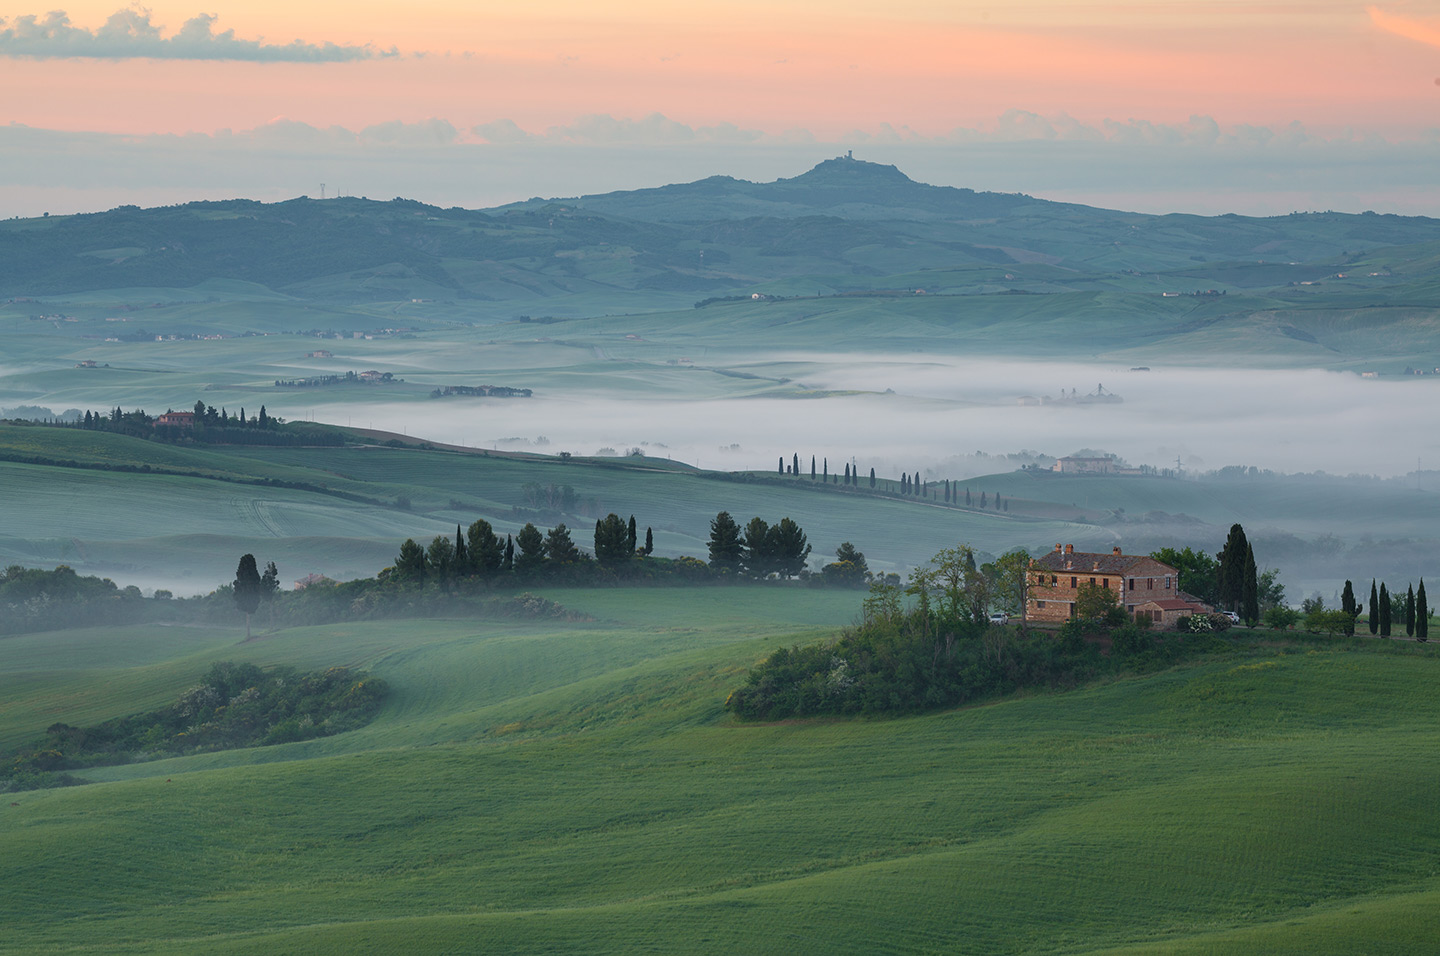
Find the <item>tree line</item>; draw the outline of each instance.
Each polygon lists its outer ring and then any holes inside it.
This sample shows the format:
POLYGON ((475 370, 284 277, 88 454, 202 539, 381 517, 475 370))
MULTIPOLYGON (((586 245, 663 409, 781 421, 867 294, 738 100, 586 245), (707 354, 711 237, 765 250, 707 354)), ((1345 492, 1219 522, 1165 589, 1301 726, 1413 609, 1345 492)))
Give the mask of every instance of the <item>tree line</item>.
MULTIPOLYGON (((256 415, 248 415, 243 407, 233 416, 225 407, 210 406, 198 400, 189 413, 194 417, 189 425, 168 424, 161 421, 162 416, 152 416, 142 409, 123 411, 119 405, 106 411, 87 410, 73 422, 53 421, 41 423, 46 427, 70 428, 126 435, 132 437, 169 442, 189 441, 216 444, 338 446, 344 444, 344 436, 337 431, 317 430, 297 431, 285 428, 283 419, 270 415, 263 404, 256 415)), ((166 415, 174 414, 174 410, 167 410, 166 415)))
MULTIPOLYGON (((963 498, 963 507, 1009 511, 1009 501, 996 492, 993 496, 983 490, 976 499, 968 487, 962 488, 960 482, 948 479, 925 480, 917 470, 913 475, 905 471, 898 479, 877 479, 874 467, 869 469, 868 479, 862 479, 858 467, 845 462, 841 472, 829 473, 828 458, 812 456, 809 465, 809 479, 815 482, 856 488, 867 487, 871 490, 897 494, 907 497, 919 497, 960 506, 963 498)), ((777 475, 803 478, 802 464, 797 453, 793 453, 788 463, 783 455, 777 459, 777 475)))

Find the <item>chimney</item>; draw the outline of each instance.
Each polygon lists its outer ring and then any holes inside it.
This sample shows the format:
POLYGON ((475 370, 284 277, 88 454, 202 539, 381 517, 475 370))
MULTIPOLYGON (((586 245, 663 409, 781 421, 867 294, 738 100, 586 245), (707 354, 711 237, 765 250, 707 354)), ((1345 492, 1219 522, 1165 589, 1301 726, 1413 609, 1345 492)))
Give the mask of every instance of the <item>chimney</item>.
POLYGON ((1111 553, 1115 556, 1122 556, 1122 549, 1118 546, 1114 546, 1111 553))
POLYGON ((1068 555, 1073 554, 1073 544, 1067 544, 1064 549, 1064 553, 1068 555))
POLYGON ((1062 544, 1057 543, 1054 548, 1054 553, 1061 553, 1062 549, 1062 544))

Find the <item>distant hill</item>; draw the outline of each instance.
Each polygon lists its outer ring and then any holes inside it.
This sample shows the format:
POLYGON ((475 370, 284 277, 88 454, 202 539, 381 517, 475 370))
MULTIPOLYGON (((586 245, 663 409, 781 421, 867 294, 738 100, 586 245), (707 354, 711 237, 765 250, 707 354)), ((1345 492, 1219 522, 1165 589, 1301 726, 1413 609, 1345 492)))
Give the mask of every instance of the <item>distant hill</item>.
MULTIPOLYGON (((349 304, 423 300, 542 308, 556 302, 569 315, 665 308, 779 282, 823 293, 914 286, 914 273, 982 266, 1052 266, 1046 280, 1090 281, 1151 292, 1156 281, 1181 289, 1270 287, 1323 278, 1382 248, 1440 242, 1440 220, 1389 215, 1299 214, 1282 217, 1144 215, 915 182, 895 168, 840 156, 790 179, 758 184, 728 177, 568 200, 533 200, 489 210, 444 209, 409 200, 298 199, 272 204, 241 200, 142 209, 131 206, 93 214, 0 222, 0 297, 60 296, 96 290, 168 288, 185 289, 224 280, 304 301, 349 304)), ((1054 291, 1033 285, 1035 276, 949 276, 947 292, 997 292, 996 280, 1024 291, 1054 291)))

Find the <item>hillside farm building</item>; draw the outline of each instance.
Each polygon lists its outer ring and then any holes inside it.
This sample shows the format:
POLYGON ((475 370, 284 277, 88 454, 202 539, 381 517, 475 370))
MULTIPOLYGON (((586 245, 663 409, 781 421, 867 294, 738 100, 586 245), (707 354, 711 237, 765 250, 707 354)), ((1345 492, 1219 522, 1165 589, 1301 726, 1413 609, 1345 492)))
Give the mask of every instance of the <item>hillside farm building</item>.
POLYGON ((178 412, 168 411, 156 418, 153 425, 157 427, 164 426, 189 428, 194 426, 195 416, 193 412, 178 412))
POLYGON ((1118 546, 1109 553, 1076 552, 1073 545, 1057 545, 1052 552, 1031 561, 1031 580, 1025 614, 1026 623, 1061 623, 1075 617, 1075 604, 1079 586, 1088 583, 1116 591, 1119 606, 1132 616, 1144 616, 1158 624, 1171 624, 1180 616, 1206 612, 1210 610, 1178 590, 1178 570, 1145 555, 1125 555, 1118 546))

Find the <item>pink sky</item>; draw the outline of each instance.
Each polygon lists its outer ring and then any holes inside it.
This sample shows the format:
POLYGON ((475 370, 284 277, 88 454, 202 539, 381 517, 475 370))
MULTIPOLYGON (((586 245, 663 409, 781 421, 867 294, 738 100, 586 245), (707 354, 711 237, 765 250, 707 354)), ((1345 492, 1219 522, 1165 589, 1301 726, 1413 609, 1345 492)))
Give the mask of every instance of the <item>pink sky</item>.
MULTIPOLYGON (((430 54, 342 63, 267 63, 182 60, 0 57, 1 121, 46 128, 140 134, 253 128, 278 117, 354 129, 391 120, 447 119, 459 129, 507 117, 533 133, 593 113, 640 117, 657 111, 695 127, 727 122, 776 134, 798 126, 825 140, 888 123, 934 136, 962 127, 982 128, 1008 109, 1068 115, 1093 125, 1107 118, 1175 123, 1201 113, 1226 124, 1284 125, 1297 120, 1316 132, 1352 129, 1404 140, 1440 125, 1440 3, 1365 4, 1322 2, 975 3, 929 0, 756 3, 591 3, 543 0, 517 15, 517 4, 453 2, 298 4, 262 0, 218 13, 215 29, 270 43, 331 42, 430 54)), ((62 4, 76 27, 98 28, 119 4, 87 1, 62 4)), ((200 10, 192 5, 155 4, 151 20, 169 35, 200 10)), ((10 10, 8 20, 44 9, 10 10)))

